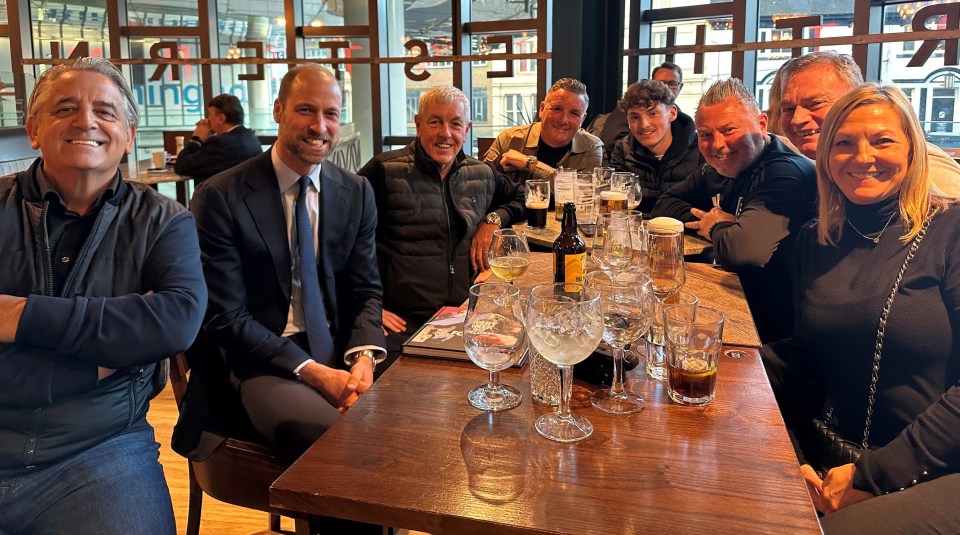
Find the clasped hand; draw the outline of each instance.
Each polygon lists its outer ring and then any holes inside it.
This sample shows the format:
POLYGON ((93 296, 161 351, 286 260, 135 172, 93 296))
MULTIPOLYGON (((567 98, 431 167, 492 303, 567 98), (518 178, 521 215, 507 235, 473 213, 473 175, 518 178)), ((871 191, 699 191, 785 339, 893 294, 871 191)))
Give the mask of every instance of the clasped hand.
POLYGON ((528 156, 514 149, 510 149, 501 156, 500 165, 505 171, 510 171, 529 170, 527 166, 527 160, 528 156))
POLYGON ((359 358, 349 371, 336 369, 314 362, 308 364, 300 370, 300 380, 320 392, 326 400, 343 412, 353 405, 366 390, 373 384, 373 364, 370 358, 359 358))
POLYGON ((859 490, 853 488, 852 483, 856 468, 855 464, 847 464, 831 469, 822 480, 810 464, 803 464, 801 468, 801 472, 807 485, 808 492, 816 509, 825 514, 835 512, 849 506, 866 500, 873 497, 871 493, 859 490))

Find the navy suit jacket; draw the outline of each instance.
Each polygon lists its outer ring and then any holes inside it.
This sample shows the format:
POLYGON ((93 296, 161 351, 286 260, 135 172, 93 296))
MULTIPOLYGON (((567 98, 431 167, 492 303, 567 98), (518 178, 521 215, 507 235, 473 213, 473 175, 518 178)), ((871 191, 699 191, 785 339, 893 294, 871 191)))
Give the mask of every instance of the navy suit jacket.
MULTIPOLYGON (((195 459, 202 459, 219 441, 209 442, 197 452, 200 430, 216 431, 226 414, 218 414, 218 404, 223 412, 243 411, 239 404, 224 401, 230 395, 222 373, 216 368, 224 363, 238 380, 268 374, 294 378, 292 371, 310 356, 292 341, 281 336, 287 321, 291 290, 291 261, 280 191, 269 151, 214 177, 197 188, 190 206, 197 222, 204 273, 209 292, 208 308, 201 334, 200 347, 189 356, 193 372, 174 438, 174 449, 195 459)), ((343 350, 360 345, 385 346, 381 323, 382 291, 375 254, 376 210, 372 188, 366 179, 343 170, 327 161, 321 165, 321 211, 318 269, 328 317, 337 350, 333 364, 343 366, 343 350)))
POLYGON ((262 153, 262 147, 253 130, 240 125, 228 132, 208 137, 207 141, 200 145, 196 143, 187 143, 177 157, 174 169, 177 174, 192 177, 197 183, 262 153))

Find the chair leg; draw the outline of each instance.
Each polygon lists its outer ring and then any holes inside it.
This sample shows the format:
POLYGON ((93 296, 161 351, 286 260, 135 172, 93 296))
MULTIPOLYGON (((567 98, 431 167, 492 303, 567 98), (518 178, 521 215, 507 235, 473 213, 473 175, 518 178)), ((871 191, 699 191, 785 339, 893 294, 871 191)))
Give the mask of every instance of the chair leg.
POLYGON ((311 535, 311 530, 309 521, 304 519, 295 518, 295 535, 311 535))
POLYGON ((189 494, 188 511, 188 518, 186 531, 186 535, 199 535, 203 494, 195 476, 192 461, 188 461, 189 494))
POLYGON ((280 532, 281 528, 281 519, 279 514, 273 513, 269 513, 269 529, 274 532, 280 532))

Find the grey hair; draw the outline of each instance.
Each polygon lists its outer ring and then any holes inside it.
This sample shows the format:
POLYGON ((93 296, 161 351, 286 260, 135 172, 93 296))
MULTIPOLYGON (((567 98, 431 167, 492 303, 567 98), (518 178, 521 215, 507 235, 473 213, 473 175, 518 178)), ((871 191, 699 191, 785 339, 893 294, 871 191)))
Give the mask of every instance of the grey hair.
POLYGON ((418 106, 418 115, 423 108, 430 103, 446 104, 458 102, 462 103, 465 113, 466 118, 470 120, 470 101, 460 89, 450 85, 437 85, 423 92, 420 96, 418 106))
POLYGON ((69 63, 62 63, 54 66, 41 73, 37 80, 29 99, 28 112, 28 117, 36 117, 39 112, 38 107, 50 85, 68 72, 87 71, 101 74, 108 78, 117 86, 124 98, 124 114, 128 127, 132 128, 138 126, 140 117, 135 97, 121 71, 107 59, 102 57, 81 57, 69 63))
POLYGON ((832 68, 840 80, 851 89, 863 84, 864 80, 860 66, 854 61, 853 57, 847 54, 843 54, 830 50, 812 52, 790 61, 782 66, 782 87, 786 85, 792 77, 810 68, 823 66, 832 68))
POLYGON ((547 90, 547 95, 559 90, 564 90, 575 94, 580 95, 584 98, 584 102, 588 107, 589 103, 589 96, 587 92, 587 89, 584 83, 574 78, 561 78, 554 82, 554 84, 547 90))
POLYGON ((698 105, 698 109, 703 106, 716 105, 730 98, 734 98, 745 107, 754 111, 759 114, 760 110, 759 106, 753 94, 745 87, 740 79, 736 78, 729 78, 725 80, 720 80, 712 84, 702 97, 698 105))

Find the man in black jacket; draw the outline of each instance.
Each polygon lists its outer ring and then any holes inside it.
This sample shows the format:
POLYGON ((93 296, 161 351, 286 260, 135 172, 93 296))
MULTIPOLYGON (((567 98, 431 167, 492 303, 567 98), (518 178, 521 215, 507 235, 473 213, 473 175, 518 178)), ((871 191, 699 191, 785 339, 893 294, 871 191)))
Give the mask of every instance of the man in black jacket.
POLYGON ((405 337, 401 334, 424 322, 442 305, 458 305, 466 299, 470 284, 479 272, 488 268, 487 254, 493 233, 498 228, 506 228, 525 217, 523 189, 485 163, 465 155, 461 149, 470 129, 469 100, 458 88, 442 85, 430 89, 421 95, 416 119, 417 137, 409 147, 377 155, 358 172, 372 181, 379 219, 377 230, 377 256, 384 288, 383 324, 393 352, 405 337))
POLYGON ((699 148, 707 163, 695 174, 663 194, 654 209, 654 216, 669 216, 683 221, 687 227, 713 243, 715 258, 724 269, 738 274, 761 339, 765 344, 792 335, 793 305, 789 267, 792 260, 796 232, 814 213, 816 191, 815 170, 811 161, 787 148, 776 136, 768 135, 766 129, 767 120, 752 95, 737 78, 715 82, 703 96, 695 114, 699 148))
POLYGON ((615 144, 607 164, 616 170, 634 173, 642 188, 642 198, 639 206, 641 211, 649 213, 664 190, 692 175, 702 161, 696 141, 694 121, 684 114, 680 114, 674 102, 675 96, 666 84, 653 80, 641 80, 631 85, 617 105, 626 112, 630 133, 615 144))
POLYGON ((199 329, 207 297, 193 217, 180 206, 145 186, 122 181, 118 168, 122 156, 131 151, 139 117, 134 96, 120 71, 103 58, 89 57, 52 67, 39 77, 28 105, 26 127, 32 146, 43 154, 27 171, 0 179, 0 308, 0 484, 0 533, 73 533, 176 534, 173 511, 153 431, 146 418, 156 363, 189 347, 199 329))
POLYGON ((177 174, 193 177, 198 184, 213 175, 230 168, 261 153, 261 145, 253 130, 243 127, 244 111, 238 98, 228 94, 222 94, 211 99, 207 107, 206 117, 198 122, 190 140, 177 156, 174 169, 177 174))

